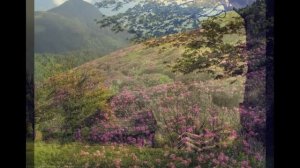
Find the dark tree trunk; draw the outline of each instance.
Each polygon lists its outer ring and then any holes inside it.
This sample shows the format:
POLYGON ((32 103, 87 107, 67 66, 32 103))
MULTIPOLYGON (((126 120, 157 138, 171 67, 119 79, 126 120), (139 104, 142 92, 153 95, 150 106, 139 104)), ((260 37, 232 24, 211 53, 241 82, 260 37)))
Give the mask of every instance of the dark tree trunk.
POLYGON ((269 24, 273 17, 273 4, 272 0, 258 0, 250 6, 237 10, 238 13, 244 18, 246 30, 248 61, 248 72, 246 76, 244 99, 244 101, 241 105, 241 111, 251 113, 241 113, 241 123, 243 127, 243 131, 246 135, 253 129, 257 134, 255 138, 261 141, 266 148, 266 155, 267 167, 273 167, 273 121, 274 89, 273 82, 274 84, 273 75, 274 75, 273 68, 273 26, 269 24), (262 116, 267 120, 263 124, 253 123, 252 119, 252 114, 258 116, 262 116), (252 122, 252 123, 251 128, 249 128, 249 122, 252 122))

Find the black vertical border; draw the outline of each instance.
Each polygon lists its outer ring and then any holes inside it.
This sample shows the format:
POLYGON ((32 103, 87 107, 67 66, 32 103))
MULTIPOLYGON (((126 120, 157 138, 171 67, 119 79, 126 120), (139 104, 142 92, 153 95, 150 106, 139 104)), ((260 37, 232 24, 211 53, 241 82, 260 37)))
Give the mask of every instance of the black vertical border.
POLYGON ((29 168, 33 168, 34 166, 34 0, 26 0, 26 167, 29 168), (31 130, 29 134, 28 129, 31 130))
POLYGON ((266 114, 267 118, 266 123, 266 165, 267 168, 273 168, 274 166, 274 51, 274 22, 273 24, 274 18, 274 1, 272 0, 266 0, 266 16, 267 20, 269 23, 267 27, 266 36, 267 43, 266 50, 266 61, 267 59, 266 66, 266 106, 267 104, 266 110, 266 114))

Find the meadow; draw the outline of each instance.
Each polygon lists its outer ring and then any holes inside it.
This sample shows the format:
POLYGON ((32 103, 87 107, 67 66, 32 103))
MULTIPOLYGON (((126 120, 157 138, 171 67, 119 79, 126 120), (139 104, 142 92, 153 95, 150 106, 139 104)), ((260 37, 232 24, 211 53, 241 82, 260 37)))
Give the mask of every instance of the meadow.
MULTIPOLYGON (((34 165, 39 168, 64 167, 76 168, 87 167, 171 167, 193 167, 198 168, 225 167, 257 168, 264 167, 265 161, 265 149, 262 143, 257 140, 257 130, 263 128, 265 123, 264 112, 253 109, 242 109, 241 104, 244 100, 246 76, 241 75, 218 79, 208 72, 184 74, 172 71, 172 66, 177 59, 181 57, 185 50, 185 46, 177 46, 167 43, 160 46, 150 47, 141 43, 111 53, 103 57, 97 58, 82 64, 81 60, 64 69, 59 68, 63 62, 49 57, 38 57, 37 72, 40 76, 36 82, 35 106, 36 116, 36 138, 34 144, 27 144, 34 146, 34 165), (47 63, 46 58, 52 60, 50 66, 45 66, 47 63), (247 119, 241 123, 241 116, 247 119)), ((245 33, 239 36, 235 35, 224 37, 223 41, 235 43, 240 40, 245 42, 245 33)), ((228 20, 237 16, 234 12, 226 15, 228 20)), ((259 89, 257 84, 253 82, 254 88, 259 89)))
POLYGON ((250 157, 243 152, 242 149, 234 149, 237 148, 242 148, 242 144, 235 144, 236 148, 228 148, 225 150, 215 150, 212 152, 204 152, 199 154, 171 148, 160 148, 138 147, 126 145, 92 145, 77 143, 72 143, 63 145, 58 143, 52 143, 36 142, 34 145, 35 150, 34 155, 34 166, 38 168, 54 168, 58 167, 67 168, 82 168, 86 167, 95 168, 109 167, 107 168, 130 167, 177 167, 181 168, 190 167, 204 168, 215 167, 244 167, 242 168, 254 167, 259 168, 264 166, 263 158, 258 154, 255 156, 250 157))

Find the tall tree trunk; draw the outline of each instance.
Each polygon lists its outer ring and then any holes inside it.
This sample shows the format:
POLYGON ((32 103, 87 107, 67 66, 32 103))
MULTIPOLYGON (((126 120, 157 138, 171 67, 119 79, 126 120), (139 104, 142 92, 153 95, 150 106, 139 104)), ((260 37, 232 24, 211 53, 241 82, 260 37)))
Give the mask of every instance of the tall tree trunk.
POLYGON ((255 123, 254 118, 261 117, 265 114, 266 110, 266 93, 265 95, 266 87, 265 79, 266 73, 265 59, 266 61, 266 31, 264 26, 266 21, 265 4, 264 0, 258 0, 250 6, 239 10, 240 15, 244 18, 246 31, 246 38, 247 58, 248 71, 246 75, 245 89, 244 96, 244 101, 241 105, 241 123, 243 127, 243 131, 247 136, 252 131, 257 133, 256 138, 261 141, 265 144, 265 125, 259 125, 259 123, 255 123))
POLYGON ((272 0, 258 0, 252 4, 252 5, 236 11, 244 18, 246 30, 246 38, 248 57, 248 72, 246 76, 244 99, 244 101, 241 105, 241 111, 251 113, 241 113, 241 123, 243 126, 243 131, 247 134, 250 130, 254 130, 257 134, 255 137, 262 142, 266 149, 267 167, 273 167, 273 125, 274 86, 273 85, 274 81, 273 77, 274 73, 273 68, 273 31, 272 21, 274 9, 272 0), (252 115, 263 115, 267 121, 262 125, 255 122, 249 129, 249 123, 251 119, 252 115))

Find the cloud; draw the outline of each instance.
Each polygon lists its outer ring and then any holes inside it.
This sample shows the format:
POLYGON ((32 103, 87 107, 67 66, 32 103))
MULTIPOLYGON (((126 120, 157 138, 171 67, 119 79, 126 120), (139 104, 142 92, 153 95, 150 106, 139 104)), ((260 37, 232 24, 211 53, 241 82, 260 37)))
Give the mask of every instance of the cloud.
POLYGON ((66 1, 67 0, 53 0, 53 3, 58 6, 59 5, 60 5, 66 1))

